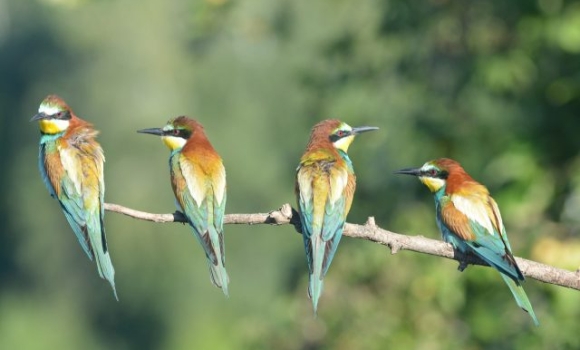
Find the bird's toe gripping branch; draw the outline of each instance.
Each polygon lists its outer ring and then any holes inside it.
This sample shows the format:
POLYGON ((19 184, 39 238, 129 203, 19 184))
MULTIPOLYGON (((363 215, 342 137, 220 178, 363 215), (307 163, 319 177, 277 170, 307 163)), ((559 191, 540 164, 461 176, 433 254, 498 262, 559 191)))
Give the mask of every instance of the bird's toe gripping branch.
POLYGON ((180 223, 185 224, 188 222, 187 219, 183 213, 177 210, 172 214, 173 216, 173 221, 176 222, 180 223))
POLYGON ((463 272, 469 265, 473 265, 490 266, 490 265, 480 258, 470 252, 462 252, 458 249, 454 249, 454 259, 459 262, 458 271, 463 272))
POLYGON ((284 206, 287 206, 286 209, 290 210, 289 214, 290 224, 294 227, 297 232, 297 233, 302 234, 302 225, 299 214, 297 211, 288 204, 286 204, 281 208, 281 212, 283 208, 284 210, 284 206))
POLYGON ((460 261, 458 267, 458 271, 462 272, 467 268, 469 264, 468 265, 467 261, 460 261))

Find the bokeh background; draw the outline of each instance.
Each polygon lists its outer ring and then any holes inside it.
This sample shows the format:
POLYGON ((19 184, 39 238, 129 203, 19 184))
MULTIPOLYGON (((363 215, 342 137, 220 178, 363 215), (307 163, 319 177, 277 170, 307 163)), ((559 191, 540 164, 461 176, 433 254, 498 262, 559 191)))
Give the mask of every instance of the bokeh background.
POLYGON ((106 201, 152 212, 167 213, 175 210, 167 166, 168 151, 157 138, 135 133, 137 129, 162 126, 171 117, 185 114, 201 120, 228 170, 228 213, 268 212, 287 202, 294 204, 293 176, 312 125, 325 118, 339 118, 353 125, 378 125, 381 131, 358 137, 350 152, 359 180, 350 222, 361 223, 373 215, 380 226, 402 233, 438 238, 432 196, 416 179, 392 175, 392 171, 444 156, 458 159, 474 177, 487 185, 500 205, 515 254, 566 269, 578 269, 580 257, 580 3, 566 0, 504 1, 253 0, 139 1, 119 0, 0 0, 0 323, 0 349, 14 349, 575 349, 580 348, 580 292, 528 280, 525 287, 542 324, 538 329, 518 307, 497 273, 485 267, 470 267, 460 274, 454 261, 408 252, 391 255, 384 246, 345 237, 327 277, 317 319, 306 295, 306 265, 300 236, 290 226, 226 226, 227 265, 231 278, 229 299, 211 285, 203 253, 186 226, 175 224, 153 224, 108 212, 106 224, 120 301, 115 301, 108 283, 98 278, 96 268, 83 253, 56 202, 49 197, 37 170, 38 125, 28 122, 48 93, 61 95, 78 115, 96 124, 106 156, 106 201))

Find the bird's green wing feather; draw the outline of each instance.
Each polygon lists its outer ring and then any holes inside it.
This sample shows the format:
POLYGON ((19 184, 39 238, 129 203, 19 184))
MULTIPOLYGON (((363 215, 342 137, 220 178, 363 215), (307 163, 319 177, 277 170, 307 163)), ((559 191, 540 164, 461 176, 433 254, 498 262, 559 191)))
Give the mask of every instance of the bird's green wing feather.
POLYGON ((441 218, 446 226, 455 234, 477 255, 489 264, 505 274, 516 280, 523 280, 524 278, 516 263, 509 246, 499 211, 494 211, 489 206, 489 200, 483 201, 476 197, 472 197, 454 196, 442 206, 442 213, 441 218), (503 236, 499 233, 503 231, 503 236))
POLYGON ((217 264, 217 256, 212 245, 219 244, 219 237, 210 237, 210 233, 215 232, 215 228, 210 231, 210 226, 214 226, 214 217, 213 213, 214 207, 214 199, 209 190, 211 186, 210 181, 204 175, 199 173, 199 169, 196 169, 194 165, 183 156, 177 155, 179 162, 179 170, 183 176, 183 180, 177 182, 176 197, 184 213, 195 232, 195 236, 201 244, 208 258, 213 265, 217 264))
POLYGON ((226 194, 225 170, 221 162, 213 168, 214 172, 210 174, 204 172, 201 166, 196 165, 181 154, 177 154, 171 159, 176 159, 172 167, 172 180, 177 201, 188 220, 194 231, 194 235, 202 246, 207 257, 212 282, 219 287, 228 295, 228 288, 229 278, 225 268, 225 249, 223 233, 223 219, 225 210, 226 194))
POLYGON ((490 235, 487 230, 475 222, 471 222, 472 228, 476 236, 475 240, 465 242, 477 255, 504 274, 515 280, 524 280, 524 277, 519 268, 509 248, 505 245, 503 240, 498 237, 498 235, 490 235))
POLYGON ((348 182, 348 174, 346 169, 331 168, 329 179, 330 186, 329 197, 326 202, 324 219, 322 231, 322 239, 326 244, 322 275, 326 274, 335 254, 341 238, 346 218, 346 210, 347 196, 345 192, 348 182))
POLYGON ((86 213, 84 207, 84 201, 81 195, 77 190, 77 186, 73 182, 68 175, 64 175, 61 181, 61 192, 58 198, 59 202, 67 220, 75 233, 81 246, 89 258, 93 261, 93 252, 88 235, 88 230, 86 217, 86 213))
POLYGON ((332 260, 341 237, 345 219, 346 198, 344 192, 348 179, 347 171, 334 168, 334 162, 319 161, 315 163, 303 164, 298 168, 297 179, 297 195, 302 225, 303 235, 309 266, 312 271, 312 254, 319 254, 322 258, 322 277, 325 275, 332 260))

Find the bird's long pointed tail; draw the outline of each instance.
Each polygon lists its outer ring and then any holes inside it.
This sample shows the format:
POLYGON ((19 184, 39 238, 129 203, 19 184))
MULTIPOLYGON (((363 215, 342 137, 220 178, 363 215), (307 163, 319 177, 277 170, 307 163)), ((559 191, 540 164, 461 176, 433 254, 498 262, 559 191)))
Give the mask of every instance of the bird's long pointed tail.
POLYGON ((315 315, 317 312, 318 302, 323 289, 323 261, 325 256, 326 244, 320 237, 313 236, 310 238, 311 260, 311 268, 309 276, 309 283, 308 294, 312 301, 314 311, 315 315))
POLYGON ((528 313, 533 320, 534 324, 539 327, 539 322, 535 314, 531 304, 522 286, 509 277, 501 273, 501 276, 510 289, 519 307, 528 313))
POLYGON ((208 263, 210 270, 210 275, 212 283, 219 288, 221 288, 223 292, 226 296, 229 296, 228 286, 229 282, 229 277, 225 268, 223 264, 219 263, 215 265, 208 261, 208 263))
POLYGON ((116 300, 119 301, 118 296, 116 290, 114 278, 115 273, 110 256, 108 250, 105 254, 101 249, 96 249, 95 258, 99 273, 100 277, 107 280, 111 284, 116 300))
POLYGON ((208 263, 210 271, 210 275, 212 283, 219 288, 221 288, 223 292, 226 296, 229 296, 228 286, 229 282, 229 277, 226 270, 225 265, 225 256, 224 258, 225 251, 223 239, 223 233, 218 233, 215 229, 210 228, 209 232, 211 243, 212 248, 216 256, 217 264, 214 264, 208 256, 208 263))
POLYGON ((100 277, 108 281, 113 289, 114 295, 117 301, 119 300, 116 290, 114 278, 115 272, 110 256, 104 228, 100 219, 97 215, 93 215, 89 221, 87 226, 89 239, 94 255, 100 277))

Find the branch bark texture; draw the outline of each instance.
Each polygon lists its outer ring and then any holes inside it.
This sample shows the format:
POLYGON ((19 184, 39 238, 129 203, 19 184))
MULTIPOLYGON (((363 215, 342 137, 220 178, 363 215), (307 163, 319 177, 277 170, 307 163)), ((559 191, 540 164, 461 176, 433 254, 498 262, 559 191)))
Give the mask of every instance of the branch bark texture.
MULTIPOLYGON (((472 255, 464 255, 454 250, 451 245, 442 241, 430 239, 422 236, 411 236, 388 231, 377 226, 373 217, 369 217, 366 223, 362 225, 347 223, 343 232, 344 236, 369 240, 389 247, 393 255, 402 249, 456 260, 460 262, 459 270, 463 270, 468 264, 488 266, 485 262, 472 255)), ((578 290, 580 290, 580 270, 574 271, 565 270, 522 258, 516 257, 516 261, 524 275, 542 282, 578 290)), ((227 214, 224 219, 224 224, 260 224, 281 225, 290 224, 294 226, 297 231, 301 233, 301 225, 296 213, 289 204, 284 204, 280 209, 265 213, 241 214, 227 214)), ((137 219, 161 223, 177 222, 186 223, 186 218, 179 212, 168 214, 155 214, 139 211, 115 204, 105 203, 105 210, 122 214, 137 219)))

